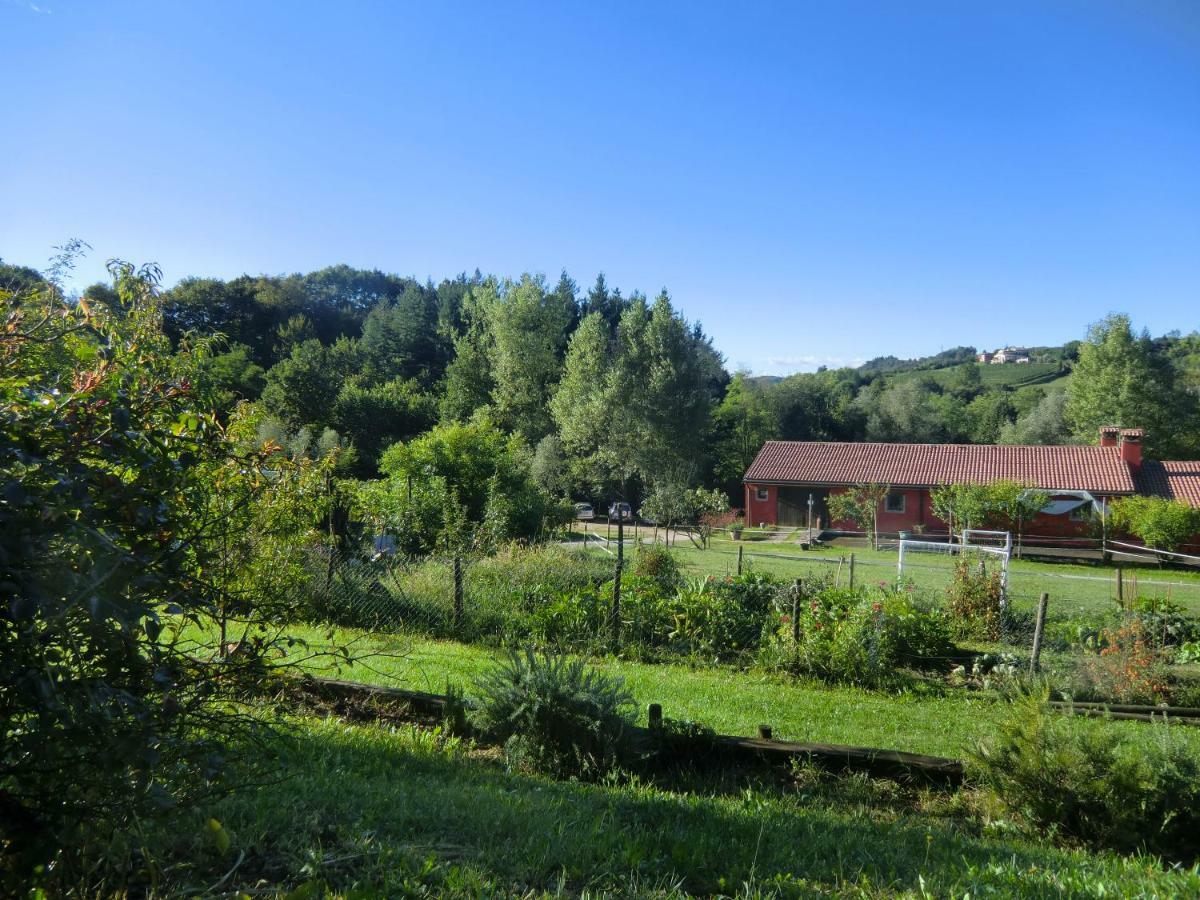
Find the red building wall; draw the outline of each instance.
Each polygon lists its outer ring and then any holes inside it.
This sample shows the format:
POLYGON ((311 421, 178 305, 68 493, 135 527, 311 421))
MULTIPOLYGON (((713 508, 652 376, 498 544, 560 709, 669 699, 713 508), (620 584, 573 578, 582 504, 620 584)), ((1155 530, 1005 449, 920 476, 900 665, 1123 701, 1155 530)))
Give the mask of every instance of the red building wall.
POLYGON ((776 486, 758 485, 746 485, 746 514, 745 521, 748 526, 757 526, 761 524, 777 525, 777 490, 776 486), (766 490, 766 499, 758 500, 758 490, 766 490))
MULTIPOLYGON (((908 488, 893 491, 905 496, 905 512, 888 512, 882 503, 878 518, 878 530, 882 533, 923 530, 931 534, 945 534, 948 528, 947 524, 933 513, 930 493, 928 489, 908 488)), ((1055 516, 1040 514, 1022 525, 1022 533, 1058 537, 1085 537, 1090 535, 1092 524, 1088 521, 1074 521, 1067 515, 1055 516)), ((772 485, 760 485, 748 484, 746 488, 747 525, 777 524, 777 487, 772 485), (759 489, 766 491, 766 500, 757 499, 759 489)), ((837 531, 859 531, 857 524, 846 519, 821 523, 827 528, 837 531)), ((845 492, 847 487, 830 487, 830 495, 845 492)))

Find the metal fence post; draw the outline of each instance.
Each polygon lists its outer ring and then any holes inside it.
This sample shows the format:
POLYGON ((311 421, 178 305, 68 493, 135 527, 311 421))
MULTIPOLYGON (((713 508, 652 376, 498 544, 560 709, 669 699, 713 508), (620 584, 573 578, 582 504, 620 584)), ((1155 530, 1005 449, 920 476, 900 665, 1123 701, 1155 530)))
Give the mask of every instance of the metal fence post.
POLYGON ((744 547, 740 543, 738 548, 737 571, 738 576, 741 576, 743 571, 743 555, 744 547))

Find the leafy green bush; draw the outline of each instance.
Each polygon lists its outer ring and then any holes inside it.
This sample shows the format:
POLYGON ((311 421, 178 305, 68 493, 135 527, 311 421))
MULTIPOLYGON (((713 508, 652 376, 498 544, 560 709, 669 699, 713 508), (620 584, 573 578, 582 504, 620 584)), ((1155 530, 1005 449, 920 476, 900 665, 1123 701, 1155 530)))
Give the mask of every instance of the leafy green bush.
POLYGON ((1002 590, 1000 573, 994 570, 989 572, 982 564, 975 564, 971 559, 959 557, 955 562, 952 580, 947 589, 947 599, 956 635, 961 638, 973 638, 992 641, 998 640, 1000 636, 1002 590))
MULTIPOLYGON (((712 661, 732 661, 756 650, 767 627, 775 585, 767 576, 749 575, 698 580, 668 592, 657 579, 636 575, 623 579, 621 599, 622 649, 651 658, 670 654, 697 657, 712 661)), ((562 649, 586 650, 606 647, 612 604, 613 582, 609 582, 600 587, 562 593, 533 612, 530 618, 530 630, 539 642, 562 649)))
POLYGON ((671 623, 667 644, 672 652, 714 661, 730 661, 747 652, 753 652, 759 645, 767 620, 766 612, 753 591, 746 591, 732 579, 721 581, 710 579, 687 585, 669 600, 666 606, 671 623))
POLYGON ((480 677, 475 685, 480 707, 472 713, 473 724, 485 735, 503 743, 510 767, 548 773, 557 776, 597 777, 629 758, 633 700, 620 680, 612 679, 587 667, 581 660, 527 651, 513 654, 504 662, 480 677))
POLYGON ((852 590, 827 587, 795 604, 797 620, 793 622, 791 608, 779 612, 774 640, 762 658, 766 662, 831 681, 861 684, 880 684, 894 679, 898 668, 946 668, 956 653, 945 616, 934 606, 909 595, 908 591, 878 590, 852 590))
POLYGON ((1165 597, 1153 596, 1138 596, 1132 603, 1125 619, 1138 623, 1147 641, 1157 648, 1174 648, 1200 639, 1200 619, 1187 615, 1185 608, 1165 597))
POLYGON ((639 577, 655 582, 665 592, 671 592, 678 588, 682 582, 682 576, 679 564, 675 556, 667 547, 658 544, 640 545, 634 558, 633 573, 639 577))
POLYGON ((994 790, 999 801, 1035 825, 1069 837, 1126 852, 1143 850, 1188 863, 1200 856, 1200 758, 1165 725, 1155 726, 1154 740, 1135 740, 1107 728, 1075 728, 1047 708, 1047 689, 1040 687, 1017 693, 1011 714, 994 738, 979 745, 972 754, 976 775, 994 790))
POLYGON ((1147 546, 1169 551, 1174 549, 1200 530, 1200 511, 1183 502, 1159 497, 1133 496, 1118 499, 1112 503, 1111 522, 1113 528, 1140 538, 1147 546))

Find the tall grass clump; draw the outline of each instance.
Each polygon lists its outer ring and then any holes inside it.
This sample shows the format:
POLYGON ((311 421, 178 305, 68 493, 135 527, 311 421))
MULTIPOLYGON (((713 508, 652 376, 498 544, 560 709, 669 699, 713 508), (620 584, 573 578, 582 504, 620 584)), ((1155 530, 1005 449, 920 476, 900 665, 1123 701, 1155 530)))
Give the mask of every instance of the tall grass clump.
POLYGON ((586 666, 581 660, 526 651, 511 653, 507 659, 479 677, 474 686, 479 705, 472 715, 472 724, 484 735, 503 744, 509 768, 542 772, 558 777, 596 778, 629 758, 633 699, 619 679, 612 679, 586 666))

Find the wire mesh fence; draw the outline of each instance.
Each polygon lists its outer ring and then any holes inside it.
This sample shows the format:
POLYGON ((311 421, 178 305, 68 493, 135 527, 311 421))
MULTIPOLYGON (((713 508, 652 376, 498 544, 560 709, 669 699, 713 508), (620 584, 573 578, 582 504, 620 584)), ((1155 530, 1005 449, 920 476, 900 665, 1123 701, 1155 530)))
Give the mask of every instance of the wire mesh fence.
MULTIPOLYGON (((1029 671, 1041 597, 1048 596, 1040 644, 1049 665, 1067 669, 1100 653, 1108 632, 1132 618, 1157 633, 1156 644, 1176 648, 1200 638, 1200 578, 1187 571, 1047 565, 1012 559, 1005 584, 1005 608, 994 633, 939 644, 923 632, 922 610, 936 609, 953 628, 956 608, 951 596, 961 556, 910 553, 901 573, 895 549, 838 548, 804 551, 795 546, 716 541, 704 549, 689 542, 665 555, 649 535, 624 544, 620 588, 616 586, 617 546, 553 545, 509 549, 489 557, 432 556, 417 558, 374 552, 336 556, 314 551, 303 604, 312 620, 408 639, 458 642, 493 651, 530 645, 580 654, 616 654, 640 660, 766 666, 866 683, 883 681, 883 669, 914 663, 944 672, 971 663, 971 654, 983 653, 1013 668, 1029 671), (821 643, 821 629, 858 631, 846 647, 821 643), (816 651, 839 657, 839 671, 825 671, 811 656, 816 651)), ((970 566, 995 566, 995 556, 965 559, 970 566)))

